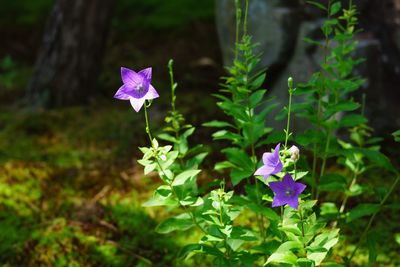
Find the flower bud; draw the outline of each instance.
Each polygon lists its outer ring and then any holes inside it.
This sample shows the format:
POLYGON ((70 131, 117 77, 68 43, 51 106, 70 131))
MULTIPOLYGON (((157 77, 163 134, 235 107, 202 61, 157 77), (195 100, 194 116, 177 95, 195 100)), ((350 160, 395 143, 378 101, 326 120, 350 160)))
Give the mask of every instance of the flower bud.
POLYGON ((293 145, 289 150, 291 157, 291 158, 293 161, 297 161, 299 159, 300 155, 299 156, 300 151, 299 151, 298 147, 297 147, 293 145))
POLYGON ((162 154, 161 156, 160 154, 160 158, 162 161, 166 161, 167 158, 166 155, 162 154))
POLYGON ((290 77, 288 79, 288 85, 289 89, 292 89, 293 87, 293 79, 294 78, 290 77))

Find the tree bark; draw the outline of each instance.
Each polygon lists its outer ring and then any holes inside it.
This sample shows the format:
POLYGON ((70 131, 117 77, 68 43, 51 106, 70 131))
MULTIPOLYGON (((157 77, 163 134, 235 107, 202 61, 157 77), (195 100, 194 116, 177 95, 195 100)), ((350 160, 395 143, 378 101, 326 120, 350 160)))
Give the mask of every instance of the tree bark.
POLYGON ((56 0, 47 23, 42 43, 34 69, 34 73, 27 87, 27 100, 30 105, 48 107, 55 107, 81 104, 88 101, 95 92, 98 76, 100 71, 101 61, 106 43, 106 39, 111 17, 114 0, 56 0))

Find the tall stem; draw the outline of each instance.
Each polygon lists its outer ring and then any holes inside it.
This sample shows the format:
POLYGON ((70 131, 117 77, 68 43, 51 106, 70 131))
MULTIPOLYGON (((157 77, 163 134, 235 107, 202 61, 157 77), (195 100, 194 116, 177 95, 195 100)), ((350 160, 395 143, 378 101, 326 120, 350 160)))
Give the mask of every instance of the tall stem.
MULTIPOLYGON (((202 232, 206 234, 206 232, 198 223, 192 211, 188 210, 185 206, 181 204, 177 193, 175 189, 172 184, 173 180, 169 182, 167 182, 169 187, 170 187, 172 193, 177 200, 181 208, 183 208, 184 212, 188 214, 191 218, 193 222, 202 232)), ((145 121, 146 125, 146 132, 148 136, 152 148, 155 150, 153 139, 151 133, 148 117, 148 113, 147 110, 148 106, 146 102, 144 104, 145 121)), ((155 157, 156 163, 161 173, 166 177, 168 177, 165 172, 159 160, 158 154, 157 156, 156 154, 155 157)))
MULTIPOLYGON (((316 141, 313 146, 314 153, 313 154, 313 160, 312 179, 313 183, 312 194, 312 198, 314 199, 318 197, 318 185, 319 181, 316 171, 317 173, 317 169, 318 153, 317 154, 318 145, 316 141)), ((317 113, 317 120, 316 124, 317 131, 321 131, 321 122, 322 102, 323 98, 325 95, 325 85, 323 85, 321 89, 320 87, 320 92, 318 92, 317 113)), ((323 63, 325 64, 327 63, 328 51, 329 44, 330 40, 328 34, 326 34, 325 37, 323 48, 323 63)), ((328 0, 327 9, 327 19, 330 19, 331 4, 331 0, 328 0)))
POLYGON ((149 124, 147 108, 148 108, 147 101, 146 99, 144 105, 145 121, 146 125, 145 126, 146 128, 145 129, 152 147, 153 147, 153 139, 151 133, 149 124))
POLYGON ((247 31, 248 15, 248 7, 249 1, 247 0, 245 2, 245 12, 244 16, 243 29, 243 36, 246 36, 247 35, 247 31))
POLYGON ((171 106, 173 114, 175 114, 176 110, 175 106, 176 98, 175 92, 176 88, 176 86, 174 82, 173 69, 173 61, 171 58, 168 63, 168 66, 170 78, 171 94, 171 106))
MULTIPOLYGON (((320 178, 324 175, 326 166, 326 164, 328 156, 328 152, 330 147, 330 143, 332 131, 330 128, 328 131, 327 137, 326 144, 323 156, 322 161, 321 169, 319 177, 320 178)), ((317 185, 316 187, 316 199, 318 199, 319 195, 319 190, 317 185)), ((319 179, 316 180, 317 184, 319 183, 319 179)))
POLYGON ((287 143, 290 135, 289 131, 290 129, 290 125, 291 107, 292 102, 293 86, 293 81, 291 77, 288 79, 289 93, 289 100, 288 107, 287 122, 285 134, 285 149, 287 149, 287 143))
POLYGON ((236 18, 236 24, 235 41, 235 51, 234 49, 235 55, 234 60, 236 61, 238 58, 238 53, 239 35, 240 30, 241 16, 241 12, 239 0, 235 0, 236 18))

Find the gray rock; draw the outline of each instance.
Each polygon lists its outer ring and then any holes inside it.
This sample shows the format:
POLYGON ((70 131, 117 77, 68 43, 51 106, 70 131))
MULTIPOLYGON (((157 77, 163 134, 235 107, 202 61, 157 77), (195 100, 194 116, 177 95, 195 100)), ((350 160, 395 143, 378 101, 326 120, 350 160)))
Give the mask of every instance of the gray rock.
MULTIPOLYGON (((293 8, 293 5, 298 1, 291 1, 291 4, 285 4, 285 1, 275 0, 253 0, 249 2, 248 29, 249 34, 253 36, 253 40, 259 44, 256 52, 263 52, 263 56, 261 62, 261 66, 281 65, 285 65, 285 62, 289 60, 294 50, 294 46, 296 42, 299 25, 299 9, 293 8)), ((230 65, 232 61, 234 48, 235 36, 235 10, 233 0, 220 0, 216 2, 216 20, 220 43, 225 65, 230 65)))
MULTIPOLYGON (((294 0, 250 0, 248 31, 253 37, 253 42, 259 43, 258 51, 263 53, 260 68, 267 68, 267 80, 265 85, 271 94, 276 97, 282 107, 288 103, 287 78, 292 75, 296 83, 307 81, 313 72, 317 70, 323 54, 320 48, 308 44, 303 41, 304 36, 314 39, 321 38, 320 26, 325 14, 317 9, 294 0)), ((400 81, 400 27, 400 1, 389 0, 385 1, 357 0, 357 4, 361 13, 359 17, 364 33, 358 35, 359 43, 355 56, 367 59, 355 69, 356 74, 366 78, 367 82, 354 96, 360 101, 362 92, 367 95, 366 114, 370 121, 372 126, 380 132, 386 132, 400 127, 400 105, 396 104, 400 96, 398 88, 400 81), (393 8, 389 8, 393 2, 393 8)), ((231 65, 235 38, 235 12, 232 0, 218 0, 216 4, 216 19, 222 53, 226 65, 231 65)), ((283 128, 284 124, 274 122, 271 118, 270 124, 278 129, 283 128)), ((307 127, 303 122, 293 122, 294 127, 302 128, 307 127)))

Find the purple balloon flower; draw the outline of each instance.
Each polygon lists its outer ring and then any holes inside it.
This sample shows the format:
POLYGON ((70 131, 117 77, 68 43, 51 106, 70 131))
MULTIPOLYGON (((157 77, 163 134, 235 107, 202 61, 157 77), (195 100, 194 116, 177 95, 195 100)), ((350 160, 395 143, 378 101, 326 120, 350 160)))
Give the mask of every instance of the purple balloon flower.
POLYGON ((279 173, 282 169, 282 163, 279 158, 280 144, 277 144, 273 153, 264 153, 263 156, 263 161, 264 165, 255 171, 254 175, 260 175, 264 176, 264 180, 266 181, 269 176, 275 174, 279 173))
POLYGON ((152 72, 152 68, 147 68, 142 70, 137 73, 132 70, 127 68, 121 67, 121 74, 122 80, 124 84, 121 86, 114 96, 114 98, 125 100, 129 100, 132 106, 137 113, 140 110, 146 100, 153 99, 159 97, 158 93, 155 89, 151 84, 152 72))
POLYGON ((272 207, 282 206, 286 204, 297 210, 298 206, 299 200, 299 195, 303 192, 306 187, 306 185, 299 183, 295 182, 290 174, 286 173, 282 180, 283 181, 271 182, 269 184, 270 188, 274 191, 275 195, 272 203, 272 207))

